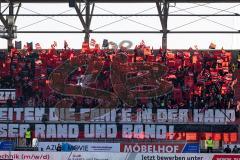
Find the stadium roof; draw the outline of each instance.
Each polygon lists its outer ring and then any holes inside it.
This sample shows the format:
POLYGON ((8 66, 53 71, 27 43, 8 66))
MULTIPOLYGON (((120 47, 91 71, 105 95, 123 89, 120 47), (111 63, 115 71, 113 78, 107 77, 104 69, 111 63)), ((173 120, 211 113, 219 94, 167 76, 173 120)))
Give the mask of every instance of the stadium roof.
MULTIPOLYGON (((240 1, 238 0, 165 0, 165 1, 165 2, 174 3, 240 3, 240 1)), ((164 0, 94 0, 90 0, 90 2, 99 3, 144 3, 163 2, 164 0)), ((68 3, 68 0, 12 0, 12 2, 16 3, 20 2, 25 3, 68 3)), ((2 3, 7 2, 9 2, 9 0, 0 0, 2 3)), ((85 2, 85 0, 75 0, 78 2, 85 2)))

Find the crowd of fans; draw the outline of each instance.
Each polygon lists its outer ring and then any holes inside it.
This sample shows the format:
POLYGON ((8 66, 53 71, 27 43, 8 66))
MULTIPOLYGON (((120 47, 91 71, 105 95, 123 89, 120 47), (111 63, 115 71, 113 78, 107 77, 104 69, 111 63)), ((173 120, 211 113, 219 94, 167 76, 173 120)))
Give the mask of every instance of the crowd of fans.
MULTIPOLYGON (((139 45, 133 50, 129 51, 122 48, 118 50, 104 49, 97 48, 90 50, 77 51, 70 49, 57 50, 53 47, 47 51, 43 50, 32 50, 31 47, 25 50, 21 50, 13 49, 9 52, 3 51, 0 54, 0 88, 11 89, 16 89, 16 102, 10 99, 3 105, 12 106, 24 106, 49 107, 54 105, 65 96, 55 93, 47 86, 49 82, 48 77, 56 67, 65 61, 79 54, 89 54, 96 55, 103 58, 104 62, 102 70, 97 79, 98 87, 111 92, 112 91, 110 71, 112 61, 111 57, 115 54, 124 52, 128 57, 128 62, 155 62, 167 65, 169 69, 164 79, 172 83, 174 87, 172 93, 150 98, 144 101, 139 100, 137 106, 144 107, 162 107, 175 108, 182 107, 208 109, 209 108, 235 108, 238 112, 240 107, 235 98, 234 86, 237 82, 235 72, 237 65, 232 60, 232 53, 222 50, 211 50, 199 51, 200 50, 177 51, 149 50, 146 53, 145 46, 139 45)), ((86 70, 86 66, 82 65, 75 71, 71 73, 68 79, 70 83, 77 85, 82 84, 79 80, 86 70)), ((74 105, 78 106, 91 107, 97 103, 100 103, 100 100, 92 99, 81 97, 73 97, 74 105)), ((120 102, 119 105, 127 105, 120 102)))

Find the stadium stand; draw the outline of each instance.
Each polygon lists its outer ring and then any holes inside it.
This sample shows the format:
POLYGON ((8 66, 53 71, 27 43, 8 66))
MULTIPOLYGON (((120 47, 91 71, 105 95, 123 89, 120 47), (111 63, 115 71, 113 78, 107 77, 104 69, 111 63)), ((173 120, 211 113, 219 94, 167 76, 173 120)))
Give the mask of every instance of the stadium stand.
MULTIPOLYGON (((240 110, 237 99, 240 91, 236 89, 239 84, 239 70, 232 61, 232 53, 224 50, 186 51, 169 51, 163 54, 161 50, 152 50, 150 54, 144 54, 140 48, 142 46, 137 46, 133 51, 117 50, 119 51, 109 50, 98 50, 100 49, 87 50, 88 53, 66 49, 60 51, 53 48, 47 51, 43 50, 21 50, 13 49, 9 52, 1 51, 0 72, 1 79, 0 88, 4 89, 16 89, 16 104, 9 98, 5 105, 10 106, 14 105, 21 106, 41 106, 45 107, 54 105, 60 99, 65 95, 58 94, 49 88, 50 81, 48 78, 55 68, 67 60, 74 60, 74 57, 85 54, 96 57, 101 59, 101 63, 98 64, 101 69, 95 76, 97 80, 95 84, 87 84, 93 77, 84 76, 87 66, 83 63, 69 75, 67 82, 76 86, 89 85, 94 88, 112 92, 113 88, 111 78, 111 66, 113 63, 113 58, 116 54, 123 53, 127 56, 127 62, 143 62, 158 63, 168 68, 163 68, 162 72, 167 73, 162 75, 165 82, 172 84, 174 88, 167 88, 167 90, 161 93, 156 93, 156 96, 151 95, 149 99, 140 99, 140 105, 146 105, 152 107, 156 107, 179 108, 179 107, 208 109, 209 108, 234 108, 240 110), (171 93, 167 92, 171 89, 171 93)), ((89 98, 80 98, 73 104, 83 106, 96 105, 96 100, 85 100, 89 98)), ((144 88, 138 88, 138 90, 144 90, 144 88)), ((133 81, 133 84, 138 82, 133 81)))

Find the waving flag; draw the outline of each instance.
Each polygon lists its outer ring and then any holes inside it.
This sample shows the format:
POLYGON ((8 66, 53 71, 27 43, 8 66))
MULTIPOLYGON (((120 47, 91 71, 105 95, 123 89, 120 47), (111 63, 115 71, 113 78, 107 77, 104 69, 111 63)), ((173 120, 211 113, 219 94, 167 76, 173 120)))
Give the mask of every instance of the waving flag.
POLYGON ((22 49, 22 42, 20 41, 15 41, 15 48, 18 49, 22 49))
POLYGON ((143 39, 140 44, 141 46, 145 46, 145 43, 143 39))
POLYGON ((39 50, 42 49, 41 45, 38 43, 35 44, 35 49, 39 50))
POLYGON ((108 39, 104 39, 102 44, 102 48, 107 48, 109 46, 108 39))
POLYGON ((223 47, 221 49, 222 53, 226 53, 226 52, 223 47))
POLYGON ((68 49, 69 48, 68 45, 67 41, 65 39, 64 42, 64 49, 68 49))
POLYGON ((151 55, 151 52, 150 47, 145 47, 144 50, 144 55, 151 55))
POLYGON ((96 40, 95 39, 91 39, 90 43, 91 44, 89 45, 94 47, 96 43, 96 40))
POLYGON ((57 42, 55 40, 54 42, 51 46, 52 49, 55 49, 57 46, 57 42))
POLYGON ((41 50, 41 52, 40 50, 41 54, 46 54, 48 52, 45 50, 41 50))
POLYGON ((196 45, 194 45, 194 47, 197 51, 198 50, 198 46, 196 45))
POLYGON ((24 44, 23 49, 27 50, 28 48, 27 44, 24 44))
POLYGON ((116 43, 112 41, 110 41, 109 44, 112 49, 118 49, 118 47, 116 43))
POLYGON ((28 43, 24 44, 23 49, 26 50, 28 51, 26 52, 31 52, 33 48, 33 42, 28 43))
POLYGON ((209 44, 209 49, 216 49, 216 43, 215 45, 212 41, 210 45, 209 44))
POLYGON ((31 43, 27 43, 27 46, 29 50, 32 50, 33 46, 33 42, 29 42, 31 43))

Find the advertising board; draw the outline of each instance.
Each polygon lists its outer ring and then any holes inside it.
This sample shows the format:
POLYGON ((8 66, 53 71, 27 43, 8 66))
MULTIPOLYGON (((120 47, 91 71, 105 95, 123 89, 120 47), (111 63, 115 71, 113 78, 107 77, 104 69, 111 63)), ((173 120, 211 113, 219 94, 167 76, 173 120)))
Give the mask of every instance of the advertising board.
POLYGON ((156 153, 119 153, 97 152, 93 152, 90 154, 86 152, 28 152, 20 151, 22 152, 15 151, 11 152, 4 151, 0 152, 0 159, 25 160, 221 160, 225 159, 230 160, 236 160, 240 159, 240 155, 238 154, 184 154, 178 154, 160 153, 162 154, 156 153))

